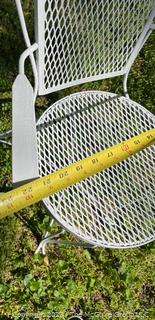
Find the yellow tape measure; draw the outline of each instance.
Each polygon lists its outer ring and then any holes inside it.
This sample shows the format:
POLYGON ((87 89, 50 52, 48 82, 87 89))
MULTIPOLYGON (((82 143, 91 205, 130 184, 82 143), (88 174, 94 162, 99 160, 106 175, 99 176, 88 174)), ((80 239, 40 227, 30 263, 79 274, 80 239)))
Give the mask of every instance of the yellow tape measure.
POLYGON ((155 143, 155 129, 152 129, 128 140, 93 155, 62 169, 61 169, 46 176, 29 183, 0 196, 0 218, 2 218, 18 211, 37 202, 48 196, 53 194, 82 180, 99 172, 108 168, 122 161, 147 147, 155 143))

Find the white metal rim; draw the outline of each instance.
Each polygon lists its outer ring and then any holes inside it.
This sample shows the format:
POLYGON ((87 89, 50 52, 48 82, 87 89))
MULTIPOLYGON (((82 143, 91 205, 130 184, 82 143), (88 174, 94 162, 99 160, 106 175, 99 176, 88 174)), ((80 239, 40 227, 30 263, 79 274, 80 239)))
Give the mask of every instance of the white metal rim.
MULTIPOLYGON (((87 236, 83 233, 79 232, 78 228, 72 227, 74 226, 69 225, 69 221, 62 218, 61 214, 59 214, 60 209, 57 210, 56 206, 53 207, 51 203, 48 198, 44 199, 44 203, 47 208, 51 213, 54 218, 63 226, 63 228, 67 230, 82 240, 88 242, 93 245, 97 246, 113 248, 127 248, 136 247, 150 242, 154 240, 155 236, 151 232, 150 236, 144 236, 144 238, 139 241, 127 241, 123 243, 119 242, 119 243, 113 241, 108 243, 108 242, 103 240, 101 241, 90 236, 91 235, 87 236)), ((68 101, 71 99, 80 99, 81 96, 88 95, 93 96, 97 95, 105 98, 105 96, 113 97, 117 97, 118 96, 110 93, 97 91, 89 91, 71 95, 57 102, 46 111, 45 112, 41 117, 38 123, 38 124, 42 123, 45 119, 47 114, 56 108, 56 109, 60 111, 59 109, 60 105, 66 101, 68 101)), ((141 114, 145 115, 147 119, 150 119, 150 123, 152 123, 152 126, 155 126, 155 120, 152 114, 144 108, 138 104, 129 99, 123 97, 117 99, 122 99, 132 106, 133 104, 135 108, 135 112, 139 111, 141 114)), ((153 153, 154 150, 155 151, 154 147, 150 147, 153 153)), ((139 129, 137 130, 137 134, 143 129, 139 129)), ((40 139, 38 135, 38 142, 39 140, 40 139)), ((64 191, 61 192, 64 194, 64 191)), ((146 129, 148 128, 144 128, 144 130, 146 129)), ((128 160, 126 161, 130 161, 132 160, 128 160)), ((139 125, 140 127, 140 122, 139 125)))

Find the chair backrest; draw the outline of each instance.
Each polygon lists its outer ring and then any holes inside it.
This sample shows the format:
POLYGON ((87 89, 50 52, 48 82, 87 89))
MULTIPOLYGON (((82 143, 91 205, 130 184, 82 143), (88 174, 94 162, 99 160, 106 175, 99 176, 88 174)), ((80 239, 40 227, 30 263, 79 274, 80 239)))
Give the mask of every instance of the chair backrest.
POLYGON ((136 56, 136 46, 142 34, 145 37, 147 30, 145 30, 146 25, 151 24, 152 17, 151 13, 155 5, 155 0, 35 0, 35 4, 36 11, 35 15, 36 19, 35 23, 36 27, 36 41, 39 47, 37 58, 37 64, 39 79, 39 94, 44 94, 59 90, 70 86, 94 80, 125 74, 127 64, 132 55, 136 56))

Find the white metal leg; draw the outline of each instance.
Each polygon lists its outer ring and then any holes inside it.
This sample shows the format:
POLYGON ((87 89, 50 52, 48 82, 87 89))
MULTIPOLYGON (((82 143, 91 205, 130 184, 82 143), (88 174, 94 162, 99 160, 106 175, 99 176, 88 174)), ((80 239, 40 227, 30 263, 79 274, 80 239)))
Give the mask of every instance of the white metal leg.
MULTIPOLYGON (((43 240, 40 243, 38 247, 35 252, 36 254, 39 253, 43 253, 41 254, 46 255, 46 246, 49 244, 68 245, 71 246, 79 246, 89 248, 95 248, 96 246, 87 243, 81 242, 75 242, 64 240, 59 240, 59 237, 66 232, 63 228, 60 232, 53 235, 49 234, 51 233, 47 231, 43 236, 43 240)), ((50 226, 52 227, 54 220, 52 219, 50 226)))

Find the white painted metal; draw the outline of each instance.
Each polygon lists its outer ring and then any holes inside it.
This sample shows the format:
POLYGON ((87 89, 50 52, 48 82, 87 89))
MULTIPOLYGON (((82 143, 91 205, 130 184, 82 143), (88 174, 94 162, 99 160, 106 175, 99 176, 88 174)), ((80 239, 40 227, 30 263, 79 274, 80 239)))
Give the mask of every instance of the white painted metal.
MULTIPOLYGON (((136 58, 142 47, 147 39, 147 34, 150 34, 149 30, 150 31, 152 31, 152 22, 155 16, 155 3, 153 0, 152 4, 154 2, 153 10, 151 12, 146 23, 143 28, 142 33, 140 35, 133 52, 129 58, 125 67, 126 71, 130 70, 131 67, 136 58)), ((145 1, 145 3, 146 5, 148 1, 145 1)), ((139 22, 140 21, 136 22, 139 23, 139 22)), ((140 2, 142 2, 141 0, 140 2)), ((140 17, 139 18, 140 20, 140 17)))
POLYGON ((39 94, 45 94, 71 86, 90 81, 102 79, 124 74, 128 72, 139 51, 147 33, 152 24, 153 18, 155 14, 155 0, 126 0, 128 1, 112 0, 81 1, 73 0, 60 1, 52 0, 36 0, 36 41, 39 47, 38 56, 39 94))
MULTIPOLYGON (((37 51, 37 72, 34 63, 34 56, 30 55, 39 94, 46 94, 75 85, 95 80, 124 75, 124 88, 127 93, 127 79, 130 68, 153 28, 153 18, 155 14, 155 0, 91 0, 87 1, 77 0, 35 0, 35 20, 37 51)), ((62 191, 55 195, 44 200, 45 205, 59 224, 82 240, 96 246, 102 246, 114 248, 125 248, 139 246, 154 240, 154 213, 155 209, 154 188, 154 164, 155 150, 153 146, 133 157, 105 171, 62 191)), ((155 118, 141 106, 127 98, 115 96, 114 94, 102 92, 83 92, 65 98, 50 107, 39 120, 38 125, 43 124, 38 133, 38 150, 40 175, 44 175, 107 147, 155 126, 155 118)), ((31 46, 21 6, 20 0, 15 0, 17 7, 23 32, 27 47, 31 46)), ((56 243, 60 241, 53 238, 49 241, 45 238, 40 246, 45 253, 45 247, 48 242, 56 243)), ((25 56, 22 56, 20 65, 22 74, 24 71, 24 62, 25 56)), ((28 125, 24 131, 28 130, 28 125)))
MULTIPOLYGON (((31 47, 31 44, 27 29, 24 16, 23 11, 21 4, 21 0, 15 0, 17 10, 20 22, 21 27, 23 34, 23 35, 25 42, 27 48, 31 47)), ((34 76, 35 83, 34 84, 34 104, 36 99, 38 91, 38 75, 36 65, 35 59, 33 53, 31 53, 30 56, 31 63, 34 76)))
POLYGON ((38 160, 37 151, 36 128, 36 121, 35 116, 33 98, 34 100, 34 94, 33 89, 27 77, 23 74, 19 74, 16 79, 13 85, 12 92, 12 147, 12 168, 13 182, 15 186, 25 183, 28 181, 38 177, 38 160))
POLYGON ((34 106, 35 98, 35 93, 29 81, 25 75, 25 69, 24 71, 26 57, 32 57, 33 52, 37 50, 38 45, 35 43, 24 51, 20 57, 19 64, 19 74, 15 80, 12 90, 12 176, 14 187, 39 177, 38 168, 37 144, 36 131, 36 123, 34 106))
MULTIPOLYGON (((154 186, 155 170, 154 164, 155 154, 155 147, 152 146, 127 160, 101 173, 87 179, 56 194, 44 200, 46 206, 53 216, 64 228, 83 240, 98 246, 121 248, 138 246, 154 240, 154 233, 155 221, 154 217, 155 207, 155 190, 154 186)), ((155 117, 138 104, 127 98, 104 92, 85 92, 69 96, 52 105, 41 117, 38 124, 44 123, 44 128, 38 131, 38 144, 39 166, 40 176, 45 175, 86 157, 101 150, 120 142, 151 128, 155 127, 155 117), (47 124, 53 120, 53 124, 47 124)))
POLYGON ((37 50, 38 46, 35 42, 32 46, 30 41, 26 25, 20 0, 15 0, 16 5, 19 18, 24 38, 27 48, 22 54, 19 61, 19 74, 16 79, 13 85, 12 92, 12 174, 14 187, 15 186, 22 184, 38 177, 38 165, 37 152, 36 129, 36 123, 34 106, 38 90, 38 77, 35 59, 33 53, 37 50), (34 91, 31 85, 24 73, 25 72, 24 68, 26 57, 30 57, 30 59, 34 76, 34 91))
POLYGON ((25 74, 25 60, 34 52, 38 49, 38 47, 37 43, 34 43, 33 45, 29 47, 24 51, 20 57, 19 64, 19 74, 25 74))

